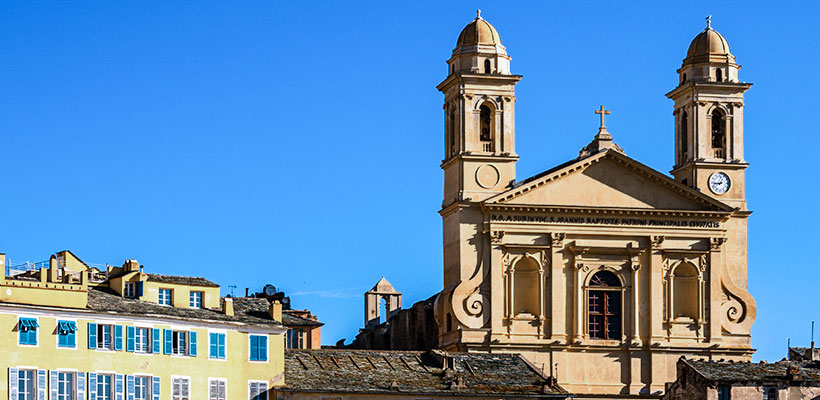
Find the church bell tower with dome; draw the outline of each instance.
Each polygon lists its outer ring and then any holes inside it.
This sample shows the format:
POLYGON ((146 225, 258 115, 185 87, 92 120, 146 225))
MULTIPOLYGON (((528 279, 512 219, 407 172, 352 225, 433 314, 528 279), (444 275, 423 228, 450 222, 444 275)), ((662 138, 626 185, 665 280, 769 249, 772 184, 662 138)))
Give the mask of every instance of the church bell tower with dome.
POLYGON ((730 51, 728 41, 711 27, 711 21, 707 18, 707 26, 691 43, 679 72, 679 86, 666 95, 674 101, 675 131, 675 166, 671 173, 678 181, 741 209, 746 210, 744 170, 749 166, 744 160, 743 133, 744 92, 753 85, 739 80, 740 67, 730 51))

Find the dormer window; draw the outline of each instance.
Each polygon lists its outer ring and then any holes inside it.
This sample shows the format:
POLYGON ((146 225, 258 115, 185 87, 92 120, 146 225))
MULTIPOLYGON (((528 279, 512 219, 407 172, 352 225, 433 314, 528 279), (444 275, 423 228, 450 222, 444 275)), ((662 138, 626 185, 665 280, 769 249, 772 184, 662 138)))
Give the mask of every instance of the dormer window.
POLYGON ((202 308, 203 292, 199 291, 191 291, 190 294, 190 307, 193 308, 202 308))
POLYGON ((158 294, 158 304, 163 305, 171 306, 172 304, 172 289, 170 289, 160 288, 158 294))
POLYGON ((130 298, 134 298, 135 296, 135 284, 132 282, 125 282, 124 287, 123 293, 123 297, 130 298))

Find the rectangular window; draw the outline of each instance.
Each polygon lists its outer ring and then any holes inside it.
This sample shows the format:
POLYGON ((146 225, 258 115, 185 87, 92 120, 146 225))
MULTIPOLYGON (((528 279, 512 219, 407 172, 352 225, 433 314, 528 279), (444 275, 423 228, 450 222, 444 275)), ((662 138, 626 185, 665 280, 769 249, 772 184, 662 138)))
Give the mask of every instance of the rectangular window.
POLYGON ((71 372, 57 372, 57 400, 75 400, 74 390, 75 386, 75 373, 71 372))
POLYGON ((106 350, 114 350, 114 342, 113 338, 114 332, 114 325, 107 325, 97 324, 97 349, 106 350))
POLYGON ((267 335, 250 335, 250 361, 267 361, 267 335))
POLYGON ((72 321, 58 321, 57 331, 58 337, 58 347, 72 348, 76 347, 76 333, 77 329, 76 322, 72 321))
POLYGON ((172 379, 172 400, 190 400, 189 395, 189 378, 176 377, 172 379))
POLYGON ((21 317, 18 321, 18 343, 22 345, 37 345, 37 331, 39 327, 38 323, 36 318, 27 318, 21 317))
POLYGON ((158 304, 163 305, 171 306, 172 304, 172 289, 161 289, 163 288, 159 289, 158 300, 158 304))
POLYGON ((305 331, 300 328, 292 328, 287 331, 287 348, 292 349, 301 349, 305 348, 305 331))
POLYGON ((135 284, 132 282, 125 282, 124 287, 123 296, 127 298, 134 298, 135 296, 135 284))
POLYGON ((190 300, 190 307, 193 308, 202 308, 203 292, 199 291, 191 291, 189 296, 190 300))
POLYGON ((222 379, 211 379, 209 383, 209 396, 208 400, 226 400, 226 380, 222 379))
POLYGON ((150 336, 150 328, 141 328, 137 327, 134 331, 134 351, 137 353, 151 353, 150 344, 151 341, 150 336))
POLYGON ((268 400, 268 393, 267 382, 262 382, 250 381, 249 384, 249 392, 251 400, 268 400))
POLYGON ((172 354, 177 355, 188 355, 187 348, 187 332, 183 331, 173 331, 173 347, 172 354))
POLYGON ((92 400, 113 400, 113 375, 109 374, 96 374, 96 398, 92 400))
POLYGON ((23 369, 17 371, 18 377, 17 382, 18 392, 18 396, 16 400, 34 400, 37 394, 36 387, 36 370, 21 370, 23 369))
POLYGON ((719 385, 717 389, 718 389, 718 400, 731 400, 731 387, 727 385, 719 385))
POLYGON ((226 359, 226 333, 219 333, 211 332, 209 335, 210 344, 209 351, 209 357, 217 359, 226 359))
POLYGON ((150 400, 150 377, 144 376, 134 376, 134 400, 150 400))

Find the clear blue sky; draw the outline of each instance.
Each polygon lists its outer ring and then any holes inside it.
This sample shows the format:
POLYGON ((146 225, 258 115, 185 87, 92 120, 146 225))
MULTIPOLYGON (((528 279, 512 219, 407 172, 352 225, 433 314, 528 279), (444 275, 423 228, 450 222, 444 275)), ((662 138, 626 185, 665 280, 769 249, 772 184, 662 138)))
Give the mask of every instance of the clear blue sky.
POLYGON ((679 81, 676 72, 692 38, 704 28, 704 16, 713 14, 713 26, 727 37, 742 69, 741 78, 756 85, 748 92, 746 112, 747 198, 754 213, 749 224, 749 285, 759 307, 752 338, 759 360, 784 357, 787 336, 796 344, 808 344, 810 320, 820 320, 816 302, 817 179, 814 152, 819 86, 815 71, 820 62, 817 3, 727 2, 531 2, 342 2, 53 2, 3 1, 0 5, 0 141, 2 179, 0 249, 14 261, 42 261, 57 250, 70 249, 87 262, 119 264, 136 257, 150 272, 202 276, 227 286, 257 290, 269 282, 289 293, 295 306, 311 308, 324 322, 323 343, 353 337, 362 323, 362 294, 383 275, 404 293, 405 306, 436 293, 442 283, 440 206, 442 193, 442 97, 434 87, 446 76, 446 61, 463 26, 482 8, 484 17, 496 26, 512 58, 512 71, 525 76, 517 87, 518 178, 522 179, 574 157, 596 132, 598 118, 592 111, 603 103, 613 111, 606 124, 628 155, 665 173, 673 163, 672 102, 663 96, 679 81))

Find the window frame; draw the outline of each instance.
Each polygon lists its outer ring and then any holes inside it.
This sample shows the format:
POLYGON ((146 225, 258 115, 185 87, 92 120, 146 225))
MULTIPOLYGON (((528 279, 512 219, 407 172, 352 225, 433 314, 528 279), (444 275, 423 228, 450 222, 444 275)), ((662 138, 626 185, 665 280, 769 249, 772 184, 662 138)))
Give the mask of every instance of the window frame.
MULTIPOLYGON (((131 375, 134 382, 134 400, 151 400, 153 395, 152 390, 153 385, 152 384, 153 376, 149 375, 131 375), (144 393, 144 397, 142 398, 137 397, 137 390, 136 390, 138 386, 137 382, 138 378, 140 380, 145 380, 144 393)), ((126 397, 128 391, 126 387, 126 397)))
POLYGON ((20 315, 17 319, 17 345, 27 347, 39 347, 39 329, 40 331, 39 320, 37 317, 20 315), (23 327, 23 319, 28 320, 33 320, 36 325, 35 327, 23 327), (23 341, 24 333, 26 337, 26 342, 23 341), (28 342, 33 338, 34 343, 28 342))
POLYGON ((191 400, 191 378, 188 376, 184 376, 172 375, 170 381, 171 385, 170 398, 172 400, 191 400), (177 383, 179 380, 180 388, 180 396, 175 396, 174 391, 175 386, 177 383), (187 395, 182 396, 182 386, 181 386, 184 381, 187 391, 187 395))
POLYGON ((57 395, 56 400, 81 400, 77 398, 77 387, 78 373, 77 371, 61 370, 56 370, 57 374, 57 395), (62 378, 64 376, 71 376, 71 381, 70 385, 66 386, 62 378), (70 387, 70 393, 61 393, 61 390, 66 387, 70 387))
POLYGON ((60 349, 75 350, 78 348, 77 339, 79 328, 76 320, 64 319, 57 319, 56 333, 57 339, 56 344, 56 348, 60 349), (60 323, 70 323, 74 325, 74 332, 71 332, 67 335, 61 334, 60 323), (73 336, 73 345, 65 345, 60 343, 62 337, 66 337, 69 336, 73 336))
POLYGON ((124 282, 123 293, 123 297, 128 298, 135 298, 136 296, 136 287, 135 283, 131 282, 124 282))
POLYGON ((227 360, 227 331, 208 331, 208 358, 214 360, 227 360), (213 336, 211 335, 216 335, 217 339, 216 348, 216 356, 213 355, 212 351, 214 348, 213 336), (220 347, 219 340, 217 340, 221 337, 225 339, 221 345, 222 351, 223 356, 221 358, 219 351, 220 347))
POLYGON ((17 399, 13 399, 16 400, 20 399, 27 400, 33 400, 37 399, 38 392, 37 388, 38 370, 29 368, 18 368, 17 371, 18 375, 16 384, 17 388, 17 399), (25 393, 30 397, 25 397, 23 390, 20 389, 21 374, 25 374, 30 372, 31 376, 30 383, 27 389, 29 390, 25 393))
POLYGON ((189 292, 189 308, 203 308, 204 298, 204 291, 193 291, 193 290, 189 292))
POLYGON ((251 400, 268 400, 268 393, 270 389, 267 381, 253 380, 248 380, 248 398, 251 400), (258 391, 256 396, 252 396, 253 390, 252 392, 253 385, 257 385, 257 391, 258 391), (259 392, 259 391, 263 384, 264 386, 264 391, 259 392), (259 396, 264 394, 264 397, 259 396))
MULTIPOLYGON (((625 330, 626 324, 625 317, 627 313, 625 309, 626 305, 625 296, 627 288, 617 271, 606 268, 602 268, 591 272, 588 276, 586 284, 583 288, 584 292, 584 332, 587 339, 595 341, 599 343, 622 343, 626 337, 625 330), (617 314, 619 321, 620 336, 615 338, 609 336, 601 338, 592 336, 590 328, 590 320, 592 315, 590 308, 590 299, 593 292, 618 292, 620 297, 619 302, 619 311, 617 314), (618 282, 618 286, 592 286, 592 278, 600 272, 607 272, 612 274, 618 282)), ((602 323, 606 325, 608 318, 604 317, 602 323)), ((601 298, 605 301, 607 299, 601 298)))
POLYGON ((88 399, 91 400, 114 400, 116 396, 115 390, 116 384, 116 374, 111 372, 95 372, 96 378, 96 399, 88 399), (107 392, 100 390, 101 381, 100 377, 106 377, 110 378, 109 385, 107 392), (108 397, 103 397, 107 394, 108 397))
POLYGON ((208 377, 208 396, 207 400, 227 400, 227 385, 228 383, 226 378, 212 378, 208 377), (218 383, 216 384, 222 383, 225 397, 218 397, 218 385, 217 388, 217 393, 215 397, 213 396, 212 389, 212 383, 218 383))
POLYGON ((171 356, 189 356, 190 350, 190 335, 189 331, 185 330, 172 330, 172 347, 171 356))
POLYGON ((153 328, 141 326, 133 326, 134 332, 134 349, 133 353, 138 354, 152 354, 152 344, 153 340, 152 331, 153 328), (145 332, 144 343, 144 350, 140 349, 139 343, 138 339, 140 330, 145 332))
POLYGON ((116 334, 115 336, 116 327, 115 329, 116 324, 110 323, 97 323, 97 337, 96 335, 97 344, 95 350, 100 351, 115 351, 116 345, 115 346, 116 334), (105 327, 109 327, 109 339, 110 339, 108 347, 104 346, 105 334, 105 327))
MULTIPOLYGON (((248 344, 249 354, 248 361, 255 363, 267 363, 270 357, 269 352, 269 341, 268 334, 252 333, 248 333, 248 344), (253 344, 253 337, 265 337, 265 346, 264 359, 254 359, 253 344)), ((257 349, 259 345, 257 341, 257 349)), ((258 353, 256 356, 258 357, 258 353)))
POLYGON ((158 288, 158 297, 157 304, 165 306, 173 306, 173 288, 158 288), (163 296, 164 292, 168 296, 163 296), (162 298, 167 297, 164 299, 162 298))
POLYGON ((307 334, 306 330, 302 327, 295 327, 287 329, 286 338, 286 348, 291 349, 306 349, 306 338, 307 334), (296 346, 294 348, 294 340, 296 346))

